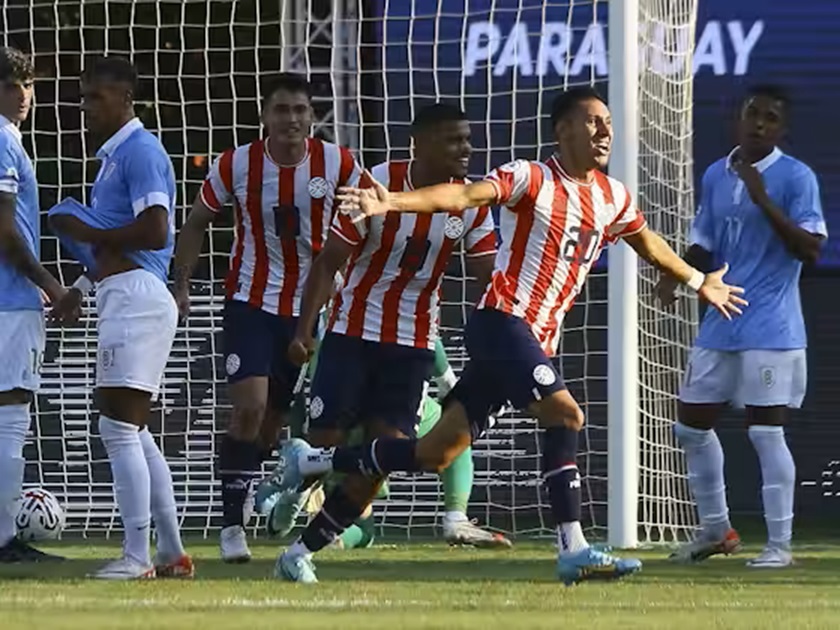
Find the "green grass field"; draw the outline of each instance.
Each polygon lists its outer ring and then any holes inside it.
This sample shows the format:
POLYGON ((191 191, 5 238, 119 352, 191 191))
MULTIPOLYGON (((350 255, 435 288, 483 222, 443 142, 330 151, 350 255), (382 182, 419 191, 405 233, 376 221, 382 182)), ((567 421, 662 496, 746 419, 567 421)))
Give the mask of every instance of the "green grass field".
POLYGON ((645 565, 643 573, 618 583, 589 583, 566 588, 554 580, 554 553, 550 542, 521 542, 511 551, 497 552, 448 547, 441 543, 388 546, 353 552, 327 551, 318 558, 320 584, 311 586, 287 584, 270 578, 277 546, 264 544, 254 545, 255 559, 249 565, 229 566, 219 562, 215 545, 203 541, 189 546, 197 561, 198 577, 193 581, 151 581, 143 583, 107 583, 85 580, 84 576, 118 551, 117 546, 95 542, 88 546, 62 543, 54 548, 73 560, 58 566, 0 566, 0 629, 24 628, 50 629, 235 629, 350 628, 403 630, 408 628, 523 629, 665 628, 673 630, 728 628, 840 628, 840 546, 810 544, 797 548, 798 565, 787 570, 759 571, 744 568, 744 559, 759 548, 748 548, 743 556, 713 559, 698 567, 678 567, 664 561, 665 552, 642 552, 645 565))

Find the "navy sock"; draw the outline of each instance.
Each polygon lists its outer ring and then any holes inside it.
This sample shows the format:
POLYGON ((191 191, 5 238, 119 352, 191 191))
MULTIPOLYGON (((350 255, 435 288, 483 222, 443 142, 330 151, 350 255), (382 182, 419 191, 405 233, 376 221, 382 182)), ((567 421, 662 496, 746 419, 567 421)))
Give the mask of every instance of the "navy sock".
POLYGON ((578 432, 564 427, 552 427, 544 431, 542 449, 544 482, 548 490, 549 500, 557 524, 581 521, 581 483, 579 471, 576 462, 576 456, 578 448, 578 432))
POLYGON ((385 437, 357 447, 337 447, 334 452, 332 462, 333 470, 337 472, 350 473, 358 473, 368 476, 386 476, 393 471, 412 472, 419 472, 423 470, 417 461, 415 455, 417 440, 385 437))
POLYGON ((222 488, 223 518, 223 526, 244 525, 244 507, 250 486, 253 481, 259 474, 261 459, 260 446, 255 442, 240 441, 225 434, 220 447, 218 465, 222 488))
POLYGON ((343 489, 339 486, 332 491, 325 501, 322 508, 307 526, 301 536, 301 540, 309 551, 314 553, 326 547, 334 541, 357 519, 361 516, 363 509, 355 505, 346 495, 343 489))

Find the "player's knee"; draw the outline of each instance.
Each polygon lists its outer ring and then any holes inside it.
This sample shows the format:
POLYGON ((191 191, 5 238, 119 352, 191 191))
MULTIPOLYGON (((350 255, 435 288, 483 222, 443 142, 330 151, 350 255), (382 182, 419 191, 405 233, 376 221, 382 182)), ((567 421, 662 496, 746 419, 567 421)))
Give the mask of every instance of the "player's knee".
POLYGON ((258 401, 251 401, 247 403, 238 405, 234 407, 233 412, 228 430, 228 434, 239 440, 256 440, 259 435, 265 413, 266 405, 258 401))
POLYGON ((561 426, 574 431, 581 431, 585 423, 585 416, 581 408, 567 390, 559 390, 549 397, 543 399, 531 405, 529 409, 539 421, 539 425, 544 429, 561 426))
POLYGON ((714 427, 723 409, 723 405, 718 403, 713 403, 709 404, 705 403, 697 404, 680 402, 678 409, 678 419, 681 424, 694 429, 703 430, 708 430, 714 427))

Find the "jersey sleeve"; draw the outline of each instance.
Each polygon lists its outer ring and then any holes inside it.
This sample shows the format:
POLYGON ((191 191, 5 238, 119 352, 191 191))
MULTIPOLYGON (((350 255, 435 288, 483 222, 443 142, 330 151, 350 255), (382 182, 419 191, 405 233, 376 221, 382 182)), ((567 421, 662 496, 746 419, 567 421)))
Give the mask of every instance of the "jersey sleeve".
POLYGON ((485 206, 476 210, 471 226, 469 227, 464 239, 466 255, 471 257, 495 254, 497 249, 495 225, 490 208, 485 206))
POLYGON ((141 153, 133 153, 126 162, 124 172, 134 214, 137 218, 146 208, 161 205, 170 213, 174 200, 169 192, 174 190, 174 174, 170 160, 162 149, 158 151, 146 150, 141 153))
POLYGON ((713 252, 714 248, 714 228, 711 209, 711 187, 708 181, 710 176, 708 170, 702 179, 700 201, 690 229, 689 240, 689 245, 696 245, 709 252, 713 252))
POLYGON ((493 170, 484 178, 496 188, 496 203, 514 209, 520 201, 529 197, 534 200, 542 184, 543 172, 539 166, 526 160, 515 160, 493 170))
POLYGON ((8 141, 5 137, 0 137, 0 191, 12 194, 17 194, 19 190, 20 180, 17 159, 8 141))
POLYGON ((340 150, 341 161, 339 170, 338 187, 346 186, 353 187, 358 187, 363 172, 361 167, 348 149, 341 147, 340 150))
POLYGON ((230 148, 214 161, 202 185, 200 192, 202 201, 206 207, 214 212, 219 213, 226 204, 233 198, 233 159, 234 149, 230 148))
POLYGON ((621 208, 616 217, 606 229, 605 236, 607 241, 613 243, 619 239, 634 235, 643 230, 647 226, 646 221, 640 210, 633 201, 632 196, 624 186, 619 184, 618 188, 623 198, 619 196, 616 200, 616 205, 621 208))
POLYGON ((330 231, 338 237, 351 245, 356 246, 363 242, 367 236, 369 218, 355 223, 354 224, 352 215, 346 213, 339 210, 334 215, 330 231))
POLYGON ((786 203, 790 218, 801 228, 807 231, 827 238, 828 234, 822 208, 818 181, 814 172, 808 168, 803 168, 801 172, 790 181, 786 203))

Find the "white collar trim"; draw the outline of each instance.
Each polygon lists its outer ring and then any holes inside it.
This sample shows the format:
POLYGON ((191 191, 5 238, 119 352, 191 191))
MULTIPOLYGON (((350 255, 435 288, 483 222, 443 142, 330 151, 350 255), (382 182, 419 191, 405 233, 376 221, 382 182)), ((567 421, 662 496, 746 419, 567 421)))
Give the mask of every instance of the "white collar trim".
POLYGON ((22 141, 22 135, 18 126, 12 122, 4 116, 0 115, 0 129, 5 129, 9 131, 19 142, 22 141))
MULTIPOLYGON (((778 161, 784 154, 778 147, 774 147, 774 149, 766 156, 752 165, 754 167, 761 173, 778 161)), ((726 168, 730 171, 734 171, 732 161, 739 150, 741 146, 736 146, 728 155, 726 161, 726 168)))
POLYGON ((137 130, 144 127, 139 118, 135 117, 125 124, 105 142, 101 146, 96 152, 96 156, 101 159, 112 156, 118 147, 132 134, 137 130))

